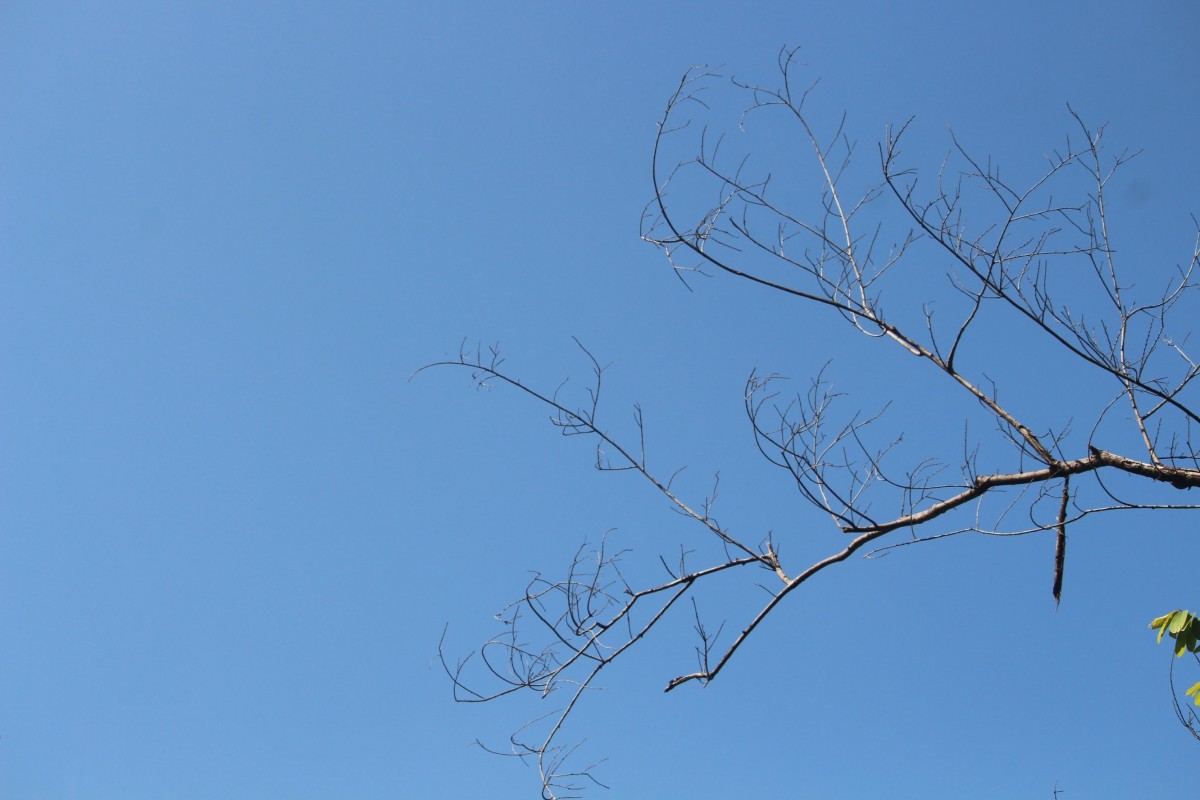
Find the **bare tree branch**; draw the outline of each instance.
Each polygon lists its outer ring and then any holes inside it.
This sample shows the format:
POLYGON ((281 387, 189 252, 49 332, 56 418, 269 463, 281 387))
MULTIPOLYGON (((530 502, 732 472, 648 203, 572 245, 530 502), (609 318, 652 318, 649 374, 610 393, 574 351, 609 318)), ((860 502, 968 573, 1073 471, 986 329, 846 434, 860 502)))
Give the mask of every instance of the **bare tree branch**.
POLYGON ((604 366, 581 344, 593 375, 582 404, 527 385, 506 369, 497 348, 461 351, 458 359, 429 365, 466 368, 479 386, 506 385, 548 408, 561 434, 594 439, 597 470, 635 474, 702 533, 670 565, 662 553, 648 557, 667 577, 633 586, 619 566, 631 552, 582 547, 560 580, 535 576, 520 599, 499 615, 505 632, 484 644, 475 661, 441 661, 460 701, 483 702, 523 690, 545 698, 562 690, 564 706, 513 734, 511 752, 539 764, 544 798, 570 797, 592 773, 565 766, 576 747, 559 744, 568 720, 603 670, 662 624, 685 595, 690 602, 698 668, 667 680, 666 689, 713 680, 780 603, 814 576, 862 551, 868 556, 970 533, 992 536, 1055 535, 1052 599, 1062 600, 1068 529, 1096 515, 1118 511, 1196 510, 1200 504, 1167 500, 1169 491, 1200 488, 1200 450, 1194 441, 1200 367, 1187 345, 1200 255, 1200 224, 1186 264, 1157 276, 1140 263, 1137 276, 1160 287, 1147 298, 1124 276, 1105 191, 1134 154, 1106 155, 1102 135, 1068 108, 1074 133, 1020 186, 1003 179, 998 165, 977 157, 951 132, 949 153, 927 182, 903 163, 901 146, 913 120, 887 132, 879 148, 879 172, 865 178, 857 169, 845 116, 823 130, 804 109, 817 83, 801 83, 796 49, 780 52, 778 82, 769 86, 732 79, 727 88, 745 101, 734 133, 725 135, 696 118, 714 110, 707 98, 720 76, 704 68, 688 69, 665 106, 651 154, 652 199, 643 212, 641 238, 661 250, 682 281, 708 271, 749 282, 828 314, 847 333, 894 344, 885 353, 911 372, 935 375, 950 396, 965 400, 961 452, 942 457, 931 448, 909 463, 895 463, 912 450, 902 430, 886 430, 888 409, 841 412, 846 395, 833 387, 828 364, 793 398, 778 374, 752 371, 746 383, 745 410, 755 444, 767 463, 785 472, 801 498, 849 539, 816 562, 786 563, 772 534, 756 544, 713 518, 717 482, 706 499, 685 501, 670 475, 649 469, 642 408, 634 406, 634 436, 620 437, 601 424, 604 366), (1033 343, 1025 359, 1061 359, 1110 388, 1060 407, 1057 417, 1034 420, 1019 410, 1021 394, 1042 387, 1008 386, 978 344, 997 332, 1033 343), (701 617, 701 595, 714 578, 740 576, 755 586, 768 571, 767 596, 726 645, 721 643, 725 622, 712 626, 701 617), (758 124, 782 124, 803 150, 811 173, 791 186, 787 171, 759 172, 753 148, 738 152, 738 141, 758 124), (946 276, 949 312, 905 300, 932 270, 946 276), (694 543, 718 557, 697 568, 687 564, 694 543), (465 677, 469 665, 496 686, 486 692, 465 677))

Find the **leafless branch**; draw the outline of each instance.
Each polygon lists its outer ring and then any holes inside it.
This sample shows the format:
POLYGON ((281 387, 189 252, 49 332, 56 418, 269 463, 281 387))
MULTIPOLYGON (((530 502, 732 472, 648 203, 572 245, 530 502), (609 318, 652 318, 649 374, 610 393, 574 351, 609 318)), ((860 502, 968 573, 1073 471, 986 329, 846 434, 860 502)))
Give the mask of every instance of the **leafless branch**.
POLYGON ((667 578, 636 587, 626 581, 619 564, 630 552, 582 548, 561 580, 537 577, 500 617, 505 632, 482 647, 475 662, 441 660, 459 699, 478 703, 519 691, 566 695, 563 707, 511 740, 513 754, 537 759, 546 798, 568 796, 592 770, 571 771, 563 764, 575 749, 558 744, 566 722, 602 670, 663 623, 681 598, 691 601, 698 669, 669 679, 665 690, 713 680, 772 611, 810 578, 862 551, 868 556, 969 533, 993 536, 1054 535, 1052 598, 1062 600, 1068 530, 1093 516, 1116 511, 1196 510, 1200 504, 1167 500, 1170 492, 1200 487, 1200 451, 1193 440, 1200 366, 1188 344, 1200 254, 1200 224, 1186 264, 1158 275, 1139 262, 1136 275, 1158 287, 1143 297, 1123 268, 1106 194, 1115 176, 1136 153, 1106 154, 1103 127, 1092 129, 1068 107, 1073 133, 1021 184, 1009 181, 991 159, 980 159, 952 132, 949 153, 928 181, 903 162, 902 144, 914 121, 887 131, 879 150, 878 173, 862 175, 845 115, 824 129, 805 110, 817 83, 802 80, 796 50, 783 50, 775 85, 731 79, 728 89, 746 102, 730 134, 699 118, 713 110, 709 95, 721 76, 702 67, 685 73, 660 118, 650 163, 654 194, 642 217, 642 239, 661 250, 681 280, 708 273, 740 279, 806 305, 846 332, 891 344, 885 354, 963 401, 962 453, 923 452, 906 463, 913 446, 881 410, 842 410, 847 395, 834 387, 829 364, 793 397, 778 373, 750 372, 744 406, 757 449, 846 540, 816 562, 785 563, 773 534, 755 546, 712 516, 718 485, 701 502, 685 502, 670 476, 648 468, 643 410, 635 406, 633 437, 619 436, 601 424, 603 365, 581 344, 593 375, 581 404, 529 386, 506 369, 496 348, 460 352, 458 360, 429 365, 466 368, 479 387, 509 386, 548 408, 561 434, 594 439, 598 470, 634 474, 686 518, 721 557, 697 569, 686 564, 693 547, 681 547, 677 565, 655 555, 667 578), (1108 389, 1039 420, 1023 410, 1022 392, 1059 390, 1007 385, 978 344, 998 334, 1032 343, 1020 359, 1061 359, 1108 389), (717 576, 761 575, 770 571, 767 596, 727 643, 701 618, 698 592, 717 576), (787 141, 800 142, 811 171, 796 179, 790 152, 777 172, 759 170, 753 148, 738 145, 757 125, 785 125, 787 141), (926 286, 931 270, 947 279, 947 308, 909 304, 897 287, 926 286), (497 685, 491 692, 467 687, 466 667, 477 666, 497 685))

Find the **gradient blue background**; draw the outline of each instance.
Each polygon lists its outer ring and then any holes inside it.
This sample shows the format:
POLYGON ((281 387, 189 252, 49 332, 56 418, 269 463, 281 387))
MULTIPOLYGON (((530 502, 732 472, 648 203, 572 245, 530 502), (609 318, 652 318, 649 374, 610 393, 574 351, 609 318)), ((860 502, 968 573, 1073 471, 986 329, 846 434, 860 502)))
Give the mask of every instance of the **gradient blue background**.
MULTIPOLYGON (((798 553, 830 553, 841 541, 755 455, 741 411, 742 383, 752 366, 805 379, 827 362, 864 407, 879 406, 903 375, 873 344, 825 334, 834 319, 718 278, 687 292, 637 233, 655 121, 684 68, 703 62, 769 82, 780 45, 802 44, 828 114, 846 112, 868 160, 885 124, 917 115, 912 160, 936 168, 947 125, 1002 163, 1033 164, 1068 131, 1067 101, 1120 147, 1145 148, 1116 187, 1114 213, 1138 259, 1168 265, 1190 254, 1200 172, 1197 155, 1200 12, 1192 2, 389 3, 10 2, 0 5, 0 791, 9 799, 536 797, 535 773, 472 747, 475 736, 499 745, 512 727, 548 709, 520 701, 489 707, 455 706, 433 657, 445 623, 456 654, 496 631, 490 617, 520 592, 532 569, 558 570, 582 540, 614 527, 620 543, 651 559, 697 535, 631 476, 595 475, 587 445, 558 439, 541 410, 506 392, 477 393, 462 373, 408 376, 424 362, 456 355, 460 339, 500 342, 515 373, 544 386, 587 375, 571 335, 609 362, 613 428, 628 430, 629 403, 642 402, 657 464, 691 466, 682 488, 697 499, 721 469, 725 521, 747 531, 788 533, 798 553)), ((1195 523, 1184 516, 1129 516, 1094 521, 1074 532, 1062 608, 1050 602, 1051 541, 959 540, 850 564, 794 595, 713 686, 661 694, 667 678, 693 668, 688 618, 610 675, 575 727, 616 797, 1047 798, 1057 784, 1067 800, 1176 796, 1197 746, 1173 721, 1166 692, 1167 653, 1145 629, 1151 616, 1194 603, 1195 523)), ((1020 400, 1030 415, 1054 412, 1055 394, 1033 384, 1020 400)), ((911 414, 895 418, 913 436, 940 420, 911 414)))

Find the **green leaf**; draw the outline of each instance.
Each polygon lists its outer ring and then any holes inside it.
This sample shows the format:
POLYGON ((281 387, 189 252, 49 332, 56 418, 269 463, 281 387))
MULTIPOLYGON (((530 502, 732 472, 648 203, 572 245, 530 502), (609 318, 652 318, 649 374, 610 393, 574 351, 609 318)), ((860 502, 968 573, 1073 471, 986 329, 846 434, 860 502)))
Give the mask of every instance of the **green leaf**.
POLYGON ((1150 623, 1150 628, 1158 630, 1157 642, 1161 643, 1164 635, 1169 633, 1172 638, 1176 640, 1174 651, 1176 656, 1181 656, 1186 652, 1200 652, 1200 619, 1185 610, 1175 610, 1166 615, 1156 618, 1150 623))
POLYGON ((1154 619, 1150 624, 1150 628, 1158 630, 1157 643, 1161 644, 1162 639, 1168 628, 1172 620, 1179 612, 1176 610, 1154 619))

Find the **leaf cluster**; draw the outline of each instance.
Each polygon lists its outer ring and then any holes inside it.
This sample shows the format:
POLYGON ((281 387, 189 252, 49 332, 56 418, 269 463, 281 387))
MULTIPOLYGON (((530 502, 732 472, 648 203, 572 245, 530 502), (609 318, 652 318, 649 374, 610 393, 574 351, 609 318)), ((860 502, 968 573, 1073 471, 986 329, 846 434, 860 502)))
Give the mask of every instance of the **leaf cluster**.
MULTIPOLYGON (((1200 619, 1186 610, 1175 610, 1153 620, 1150 624, 1151 629, 1158 629, 1157 641, 1161 643, 1164 635, 1168 635, 1175 640, 1174 652, 1177 658, 1189 652, 1194 654, 1200 651, 1200 619)), ((1187 690, 1186 695, 1193 698, 1196 704, 1200 706, 1200 681, 1187 690)))

